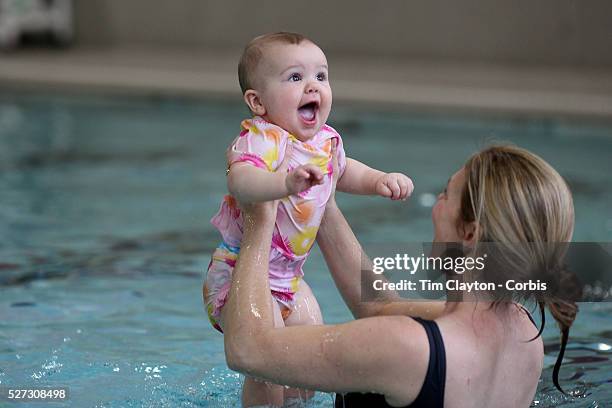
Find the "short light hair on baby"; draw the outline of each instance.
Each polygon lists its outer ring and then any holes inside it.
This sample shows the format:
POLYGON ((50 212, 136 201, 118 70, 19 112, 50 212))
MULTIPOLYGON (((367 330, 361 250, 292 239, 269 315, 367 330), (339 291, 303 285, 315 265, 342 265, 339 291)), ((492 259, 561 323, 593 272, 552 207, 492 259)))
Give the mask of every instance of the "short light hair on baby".
POLYGON ((274 43, 292 44, 297 45, 305 41, 313 42, 301 34, 289 32, 276 32, 259 36, 250 41, 246 46, 241 56, 238 68, 239 83, 243 94, 249 89, 254 89, 254 71, 261 60, 263 55, 263 48, 267 45, 274 43))

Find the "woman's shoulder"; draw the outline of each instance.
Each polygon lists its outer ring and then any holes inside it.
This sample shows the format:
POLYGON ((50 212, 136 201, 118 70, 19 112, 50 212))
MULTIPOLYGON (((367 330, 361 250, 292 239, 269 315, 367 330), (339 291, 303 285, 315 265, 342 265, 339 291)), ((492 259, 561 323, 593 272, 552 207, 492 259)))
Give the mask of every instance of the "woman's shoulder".
POLYGON ((343 332, 350 335, 349 344, 361 353, 365 347, 372 350, 367 354, 361 354, 364 360, 375 359, 378 365, 383 365, 388 372, 397 374, 404 368, 409 368, 415 372, 420 372, 419 367, 423 369, 423 376, 426 370, 428 350, 428 339, 424 327, 412 318, 404 316, 374 316, 359 319, 349 322, 343 332))
POLYGON ((429 347, 428 337, 423 325, 413 318, 405 316, 375 316, 359 320, 368 321, 368 330, 360 331, 363 337, 377 336, 378 340, 376 357, 386 378, 381 393, 385 395, 387 400, 396 404, 405 405, 414 400, 419 393, 427 372, 429 361, 429 347))

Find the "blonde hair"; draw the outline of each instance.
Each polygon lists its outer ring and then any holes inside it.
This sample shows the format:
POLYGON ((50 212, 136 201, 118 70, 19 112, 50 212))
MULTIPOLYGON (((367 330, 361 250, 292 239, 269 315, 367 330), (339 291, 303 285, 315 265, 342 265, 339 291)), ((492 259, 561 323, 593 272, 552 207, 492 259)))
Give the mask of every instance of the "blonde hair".
POLYGON ((248 43, 243 52, 238 67, 239 83, 243 94, 249 89, 253 89, 254 85, 254 72, 257 66, 260 62, 263 56, 263 50, 268 44, 277 43, 292 44, 297 45, 305 41, 313 42, 301 34, 288 32, 277 32, 262 35, 255 38, 248 43))
POLYGON ((538 277, 557 283, 557 290, 543 293, 533 292, 527 296, 538 303, 542 316, 542 325, 537 337, 541 334, 544 326, 544 309, 546 305, 561 329, 561 347, 553 373, 553 383, 563 393, 558 381, 558 374, 572 324, 578 311, 575 292, 568 301, 567 291, 574 289, 572 275, 559 264, 565 253, 566 245, 558 244, 570 242, 574 227, 574 210, 572 196, 566 183, 556 170, 540 157, 524 149, 508 145, 499 145, 487 148, 473 155, 465 164, 466 183, 462 193, 459 223, 474 222, 477 227, 480 243, 492 242, 502 247, 503 259, 497 263, 504 266, 494 268, 490 273, 503 275, 494 278, 498 280, 510 278, 524 281, 538 277))

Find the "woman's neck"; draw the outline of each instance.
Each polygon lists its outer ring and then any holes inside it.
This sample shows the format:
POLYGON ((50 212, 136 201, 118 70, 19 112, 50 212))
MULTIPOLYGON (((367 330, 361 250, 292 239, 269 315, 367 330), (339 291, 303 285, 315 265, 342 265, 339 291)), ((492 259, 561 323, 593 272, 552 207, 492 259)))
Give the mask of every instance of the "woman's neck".
POLYGON ((512 310, 512 306, 516 306, 516 302, 502 302, 495 304, 493 302, 486 300, 480 300, 472 298, 469 298, 462 301, 449 301, 447 300, 442 316, 446 316, 453 315, 453 319, 459 320, 463 317, 472 321, 476 318, 480 320, 487 320, 493 317, 495 321, 503 321, 510 316, 508 312, 512 310))

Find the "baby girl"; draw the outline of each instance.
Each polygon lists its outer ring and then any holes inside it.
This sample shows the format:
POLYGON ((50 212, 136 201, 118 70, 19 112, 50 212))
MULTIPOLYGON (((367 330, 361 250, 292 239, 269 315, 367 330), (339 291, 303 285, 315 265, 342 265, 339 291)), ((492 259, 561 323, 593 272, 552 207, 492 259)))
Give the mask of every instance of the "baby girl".
MULTIPOLYGON (((223 326, 223 308, 231 282, 231 274, 239 252, 243 227, 242 218, 236 201, 244 203, 279 200, 276 224, 270 251, 269 275, 276 325, 322 324, 321 314, 315 298, 303 279, 302 267, 314 242, 332 187, 332 143, 335 144, 339 170, 338 190, 355 194, 380 195, 394 200, 405 199, 413 190, 412 181, 404 174, 380 172, 345 156, 341 137, 334 129, 326 124, 332 104, 332 94, 328 78, 328 65, 325 55, 319 47, 301 35, 292 33, 273 33, 254 38, 246 47, 239 63, 239 80, 244 100, 254 116, 241 122, 241 131, 230 147, 228 170, 228 188, 231 195, 225 196, 220 209, 210 222, 222 233, 223 241, 214 252, 208 270, 204 291, 204 298, 210 320, 214 327, 221 331, 223 326), (288 156, 288 171, 274 172, 285 160, 285 152, 288 156)), ((283 387, 265 385, 247 377, 243 390, 243 406, 267 403, 282 405, 283 387), (257 395, 266 395, 263 403, 257 395)))

